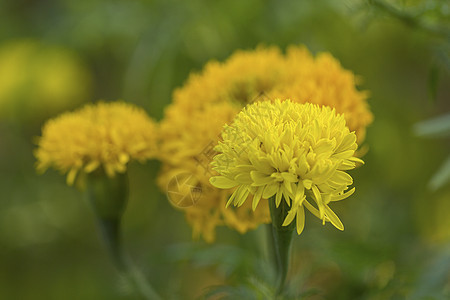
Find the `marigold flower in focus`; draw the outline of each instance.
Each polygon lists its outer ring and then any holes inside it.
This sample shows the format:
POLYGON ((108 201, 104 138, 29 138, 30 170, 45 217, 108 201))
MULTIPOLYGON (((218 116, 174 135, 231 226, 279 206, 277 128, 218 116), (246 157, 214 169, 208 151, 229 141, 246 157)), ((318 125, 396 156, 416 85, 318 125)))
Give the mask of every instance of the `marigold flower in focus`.
POLYGON ((344 117, 329 107, 310 104, 298 104, 287 100, 283 102, 276 100, 273 104, 269 101, 259 102, 249 105, 240 112, 230 126, 225 126, 222 135, 223 140, 214 149, 221 154, 215 155, 212 165, 220 175, 210 178, 211 185, 223 189, 236 188, 227 203, 240 206, 246 202, 249 195, 252 195, 252 208, 256 209, 261 199, 274 198, 277 208, 284 199, 290 208, 282 226, 290 225, 296 217, 297 233, 302 233, 304 226, 304 207, 325 222, 331 222, 337 229, 344 230, 342 223, 328 205, 332 202, 344 199, 351 195, 355 189, 347 190, 353 182, 352 178, 346 171, 355 168, 357 162, 362 163, 360 159, 354 156, 357 148, 355 133, 350 131, 346 125, 344 117))
POLYGON ((156 125, 148 116, 145 111, 131 104, 118 101, 109 103, 101 102, 94 104, 89 104, 74 112, 68 112, 46 122, 42 129, 42 136, 38 138, 38 147, 35 152, 38 171, 44 172, 47 168, 52 167, 67 174, 67 184, 72 185, 78 173, 83 172, 89 173, 99 168, 103 169, 110 178, 117 172, 121 173, 125 172, 127 163, 132 160, 144 161, 155 156, 156 152, 156 125))
POLYGON ((277 47, 261 47, 247 51, 239 50, 224 62, 210 61, 200 73, 191 74, 185 85, 175 91, 173 95, 173 103, 167 107, 164 118, 161 122, 161 146, 160 156, 163 166, 158 178, 159 187, 165 191, 172 189, 171 182, 175 175, 190 173, 197 181, 197 185, 202 187, 202 196, 195 205, 188 207, 177 207, 182 210, 193 229, 194 238, 201 236, 209 242, 214 241, 215 226, 224 225, 243 233, 255 228, 261 224, 270 222, 270 215, 267 203, 262 203, 252 212, 251 202, 244 202, 243 206, 225 209, 225 205, 234 189, 219 190, 209 183, 210 176, 217 175, 209 166, 214 151, 211 151, 218 142, 223 126, 231 123, 238 112, 249 103, 278 98, 300 103, 306 102, 330 106, 343 115, 351 131, 355 131, 358 143, 363 143, 366 128, 372 121, 373 117, 368 106, 367 99, 368 93, 356 89, 357 77, 350 71, 343 69, 337 60, 327 53, 318 54, 315 58, 304 46, 293 46, 288 48, 284 56, 277 47))

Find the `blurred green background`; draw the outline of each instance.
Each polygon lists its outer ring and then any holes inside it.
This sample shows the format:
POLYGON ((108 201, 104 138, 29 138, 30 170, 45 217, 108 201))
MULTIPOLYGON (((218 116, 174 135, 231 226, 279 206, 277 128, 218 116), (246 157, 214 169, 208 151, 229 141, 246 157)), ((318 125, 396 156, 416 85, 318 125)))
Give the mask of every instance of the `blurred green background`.
MULTIPOLYGON (((0 299, 135 299, 135 295, 114 269, 98 236, 92 211, 87 202, 75 188, 66 186, 64 176, 50 170, 40 177, 34 170, 34 140, 45 120, 61 112, 98 99, 112 100, 123 99, 141 106, 156 120, 162 119, 164 107, 170 103, 173 89, 182 85, 191 71, 198 71, 210 59, 223 60, 237 49, 250 49, 260 44, 285 46, 304 43, 312 52, 329 51, 348 69, 361 77, 360 89, 371 91, 369 102, 376 119, 368 129, 366 143, 370 150, 365 157, 366 165, 352 173, 357 188, 355 195, 333 207, 347 228, 340 232, 308 215, 305 231, 295 239, 291 279, 294 292, 302 294, 305 299, 450 299, 450 194, 449 173, 450 133, 449 118, 430 124, 416 124, 450 112, 449 42, 450 2, 437 0, 383 1, 346 0, 342 1, 272 1, 88 0, 0 0, 0 299)), ((143 165, 134 162, 129 168, 131 193, 123 228, 126 248, 164 299, 201 299, 212 285, 230 285, 239 298, 261 299, 268 266, 262 265, 264 227, 242 236, 225 228, 219 229, 217 242, 211 245, 191 240, 191 231, 182 213, 174 209, 154 184, 160 164, 154 160, 143 165)))

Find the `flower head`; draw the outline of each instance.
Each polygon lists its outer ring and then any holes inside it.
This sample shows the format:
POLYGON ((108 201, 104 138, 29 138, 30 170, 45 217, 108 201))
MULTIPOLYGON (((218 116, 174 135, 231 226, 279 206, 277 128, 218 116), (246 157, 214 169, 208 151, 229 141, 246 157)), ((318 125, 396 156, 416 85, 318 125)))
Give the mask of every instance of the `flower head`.
POLYGON ((127 103, 118 101, 118 102, 90 104, 74 112, 68 112, 48 121, 43 127, 42 136, 38 138, 38 147, 35 153, 37 160, 37 169, 42 172, 51 166, 64 173, 68 173, 66 182, 71 185, 80 171, 88 173, 102 167, 108 176, 112 177, 117 172, 121 173, 125 172, 127 163, 133 159, 141 161, 154 157, 156 150, 156 126, 143 110, 127 103))
POLYGON ((192 174, 202 188, 202 198, 193 206, 180 208, 185 212, 188 221, 194 229, 194 236, 202 236, 209 241, 213 240, 216 225, 225 225, 242 233, 255 228, 261 224, 270 222, 270 215, 267 203, 260 203, 254 213, 246 201, 242 206, 225 209, 225 204, 234 189, 219 190, 209 183, 209 177, 217 174, 208 167, 212 158, 204 155, 209 146, 214 147, 218 142, 223 126, 231 123, 238 112, 245 106, 250 103, 268 99, 290 99, 294 102, 303 103, 307 102, 334 107, 337 113, 342 114, 350 130, 355 132, 359 144, 364 140, 365 129, 371 122, 373 118, 367 103, 367 93, 356 89, 357 79, 352 72, 342 68, 338 61, 329 54, 323 53, 314 57, 304 46, 291 46, 284 55, 277 47, 259 47, 253 50, 236 52, 224 62, 210 61, 200 73, 191 74, 186 83, 173 93, 173 103, 167 107, 164 118, 161 122, 161 141, 160 156, 163 166, 158 178, 160 188, 167 191, 173 176, 187 173, 192 174))
POLYGON ((331 202, 345 199, 353 193, 355 188, 347 190, 353 182, 352 177, 345 172, 352 169, 362 161, 354 156, 357 146, 355 133, 350 131, 346 125, 344 117, 329 107, 310 104, 298 104, 287 100, 283 102, 276 100, 273 104, 269 101, 259 102, 249 105, 240 112, 231 125, 225 127, 222 133, 223 141, 214 149, 221 154, 216 155, 212 163, 215 169, 220 175, 210 178, 211 184, 222 189, 236 188, 227 203, 240 206, 247 201, 248 195, 253 195, 252 208, 256 209, 261 199, 274 198, 277 208, 284 199, 290 208, 283 225, 289 225, 296 218, 298 235, 302 232, 304 225, 304 206, 324 222, 329 221, 338 229, 343 230, 343 226, 337 215, 328 207, 331 202), (315 205, 311 204, 311 199, 315 205))

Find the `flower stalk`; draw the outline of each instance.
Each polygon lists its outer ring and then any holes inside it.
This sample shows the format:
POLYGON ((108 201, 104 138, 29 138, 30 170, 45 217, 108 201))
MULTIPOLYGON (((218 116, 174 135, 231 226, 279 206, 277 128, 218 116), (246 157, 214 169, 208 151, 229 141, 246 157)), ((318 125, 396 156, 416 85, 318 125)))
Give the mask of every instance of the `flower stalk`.
POLYGON ((114 262, 117 268, 122 272, 125 268, 120 238, 120 226, 121 218, 124 212, 127 203, 128 191, 128 180, 126 174, 117 174, 111 178, 106 176, 103 171, 99 170, 87 175, 86 186, 86 191, 88 199, 93 208, 101 235, 114 262))
POLYGON ((126 173, 118 173, 112 177, 107 176, 103 170, 97 170, 94 172, 87 174, 86 187, 86 192, 88 199, 91 204, 95 214, 100 233, 114 264, 118 270, 131 284, 138 293, 145 299, 152 300, 161 299, 161 297, 155 292, 153 288, 146 280, 144 276, 128 257, 123 249, 120 231, 121 219, 126 207, 128 196, 128 179, 126 173))
POLYGON ((272 226, 269 225, 269 230, 271 233, 272 240, 267 241, 272 244, 267 246, 273 250, 272 258, 274 259, 274 264, 276 268, 277 279, 276 280, 276 291, 278 295, 283 294, 287 274, 289 269, 290 261, 290 253, 291 245, 295 223, 291 223, 286 226, 282 225, 290 209, 290 208, 283 198, 278 208, 276 205, 275 196, 269 199, 269 206, 272 222, 272 226))

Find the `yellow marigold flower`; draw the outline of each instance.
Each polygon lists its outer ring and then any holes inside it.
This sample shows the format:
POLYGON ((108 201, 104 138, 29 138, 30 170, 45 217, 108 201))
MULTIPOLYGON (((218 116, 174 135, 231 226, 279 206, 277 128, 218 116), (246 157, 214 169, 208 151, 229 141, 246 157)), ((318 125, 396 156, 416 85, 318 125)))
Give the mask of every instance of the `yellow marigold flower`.
POLYGON ((221 175, 210 178, 211 184, 222 189, 236 188, 227 203, 241 206, 247 199, 249 194, 253 195, 252 208, 256 209, 261 199, 268 199, 272 197, 278 207, 284 197, 290 209, 282 226, 289 225, 296 217, 297 233, 301 233, 304 227, 304 206, 324 222, 329 221, 338 229, 343 230, 343 224, 329 206, 331 202, 344 199, 351 195, 355 189, 347 189, 354 181, 345 171, 355 168, 357 162, 363 163, 360 159, 354 156, 357 146, 355 133, 350 131, 346 125, 344 117, 329 107, 310 104, 298 104, 287 100, 283 102, 276 100, 273 104, 269 101, 259 102, 249 105, 240 112, 230 126, 226 125, 222 133, 223 141, 214 149, 221 154, 216 155, 212 163, 215 170, 221 175), (312 199, 316 205, 311 204, 307 199, 312 199))
POLYGON ((357 78, 349 71, 342 68, 337 60, 327 53, 319 54, 316 58, 303 46, 292 46, 284 56, 277 47, 262 47, 249 51, 238 51, 224 62, 213 61, 208 63, 200 73, 191 74, 185 85, 174 92, 172 104, 167 107, 164 118, 161 123, 161 158, 163 167, 157 180, 162 190, 169 191, 171 179, 178 174, 191 173, 198 181, 198 185, 202 187, 202 198, 193 206, 179 208, 184 211, 189 223, 194 227, 194 236, 208 236, 209 242, 214 238, 215 225, 226 225, 243 233, 261 224, 270 222, 270 214, 266 202, 259 205, 254 213, 250 213, 251 205, 245 204, 238 208, 224 209, 224 204, 232 193, 232 189, 220 190, 211 186, 208 179, 216 173, 206 167, 211 159, 205 156, 212 153, 207 148, 212 148, 217 144, 223 125, 231 123, 238 112, 247 104, 271 98, 290 99, 294 102, 303 103, 307 102, 325 105, 335 108, 336 112, 343 115, 351 131, 355 131, 359 143, 363 141, 366 126, 370 124, 373 118, 367 103, 367 93, 356 90, 357 78))
POLYGON ((46 122, 42 130, 42 136, 38 138, 38 147, 35 153, 38 171, 44 172, 47 168, 52 167, 67 174, 67 184, 72 185, 79 171, 90 173, 101 166, 108 176, 112 177, 117 172, 121 173, 125 172, 127 163, 133 159, 143 161, 153 157, 156 153, 156 125, 143 110, 131 104, 119 101, 109 103, 101 102, 94 104, 89 104, 74 112, 68 112, 46 122))
POLYGON ((178 105, 185 106, 192 108, 204 107, 211 103, 224 102, 237 104, 240 108, 259 95, 263 91, 268 92, 281 83, 282 72, 284 72, 285 61, 283 56, 278 48, 274 47, 266 48, 260 47, 253 51, 245 51, 241 50, 237 51, 224 63, 213 61, 207 63, 203 71, 199 74, 191 74, 186 84, 180 89, 175 90, 174 95, 174 99, 178 105))

